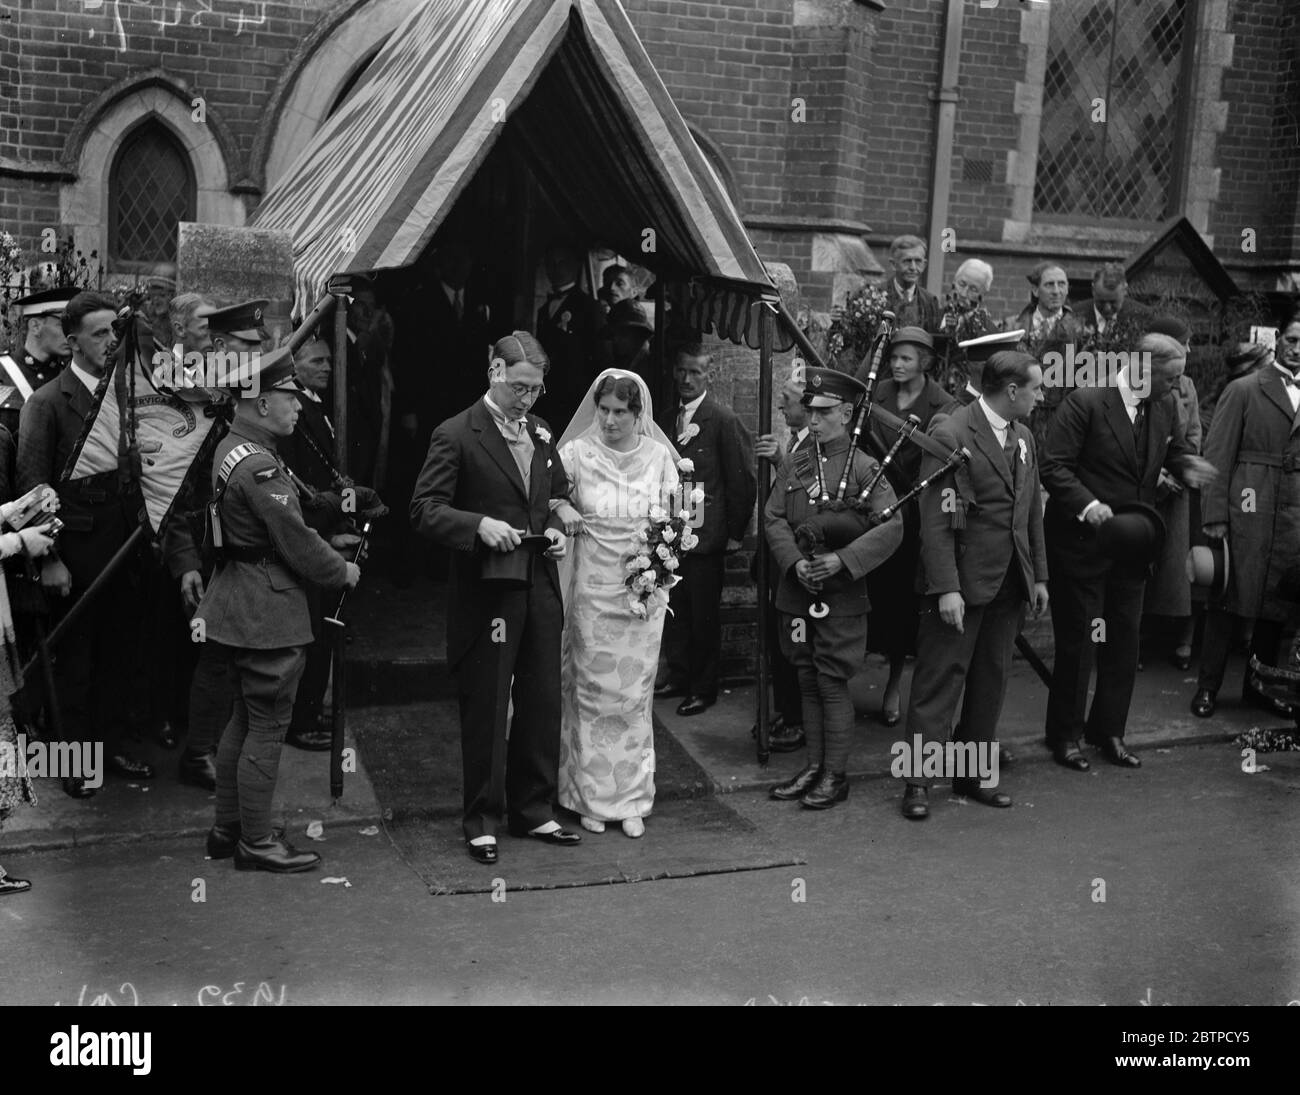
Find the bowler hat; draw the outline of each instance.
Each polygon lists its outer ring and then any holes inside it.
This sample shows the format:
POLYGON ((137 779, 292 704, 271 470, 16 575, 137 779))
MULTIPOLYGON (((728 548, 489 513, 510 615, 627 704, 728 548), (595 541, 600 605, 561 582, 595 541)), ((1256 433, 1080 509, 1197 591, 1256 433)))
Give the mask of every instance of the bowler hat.
POLYGON ((550 547, 551 540, 543 534, 531 534, 522 536, 518 547, 508 552, 488 550, 483 559, 480 574, 481 581, 506 589, 529 589, 532 583, 534 560, 536 556, 550 547))
POLYGON ((607 318, 607 324, 612 327, 628 327, 639 328, 648 332, 653 332, 654 328, 644 307, 637 301, 629 299, 623 299, 613 305, 607 318))
POLYGON ((1222 596, 1226 591, 1230 575, 1230 551, 1226 538, 1220 538, 1203 545, 1196 545, 1191 548, 1186 559, 1186 575, 1192 585, 1205 589, 1214 597, 1222 596))
POLYGON ((1119 563, 1143 568, 1153 563, 1160 557, 1166 536, 1165 521, 1155 509, 1143 503, 1133 502, 1114 506, 1112 518, 1102 523, 1097 530, 1097 546, 1100 553, 1119 563))
POLYGON ((934 340, 932 335, 921 327, 913 326, 906 326, 897 330, 890 342, 890 347, 902 344, 911 344, 918 345, 930 350, 934 350, 934 340))

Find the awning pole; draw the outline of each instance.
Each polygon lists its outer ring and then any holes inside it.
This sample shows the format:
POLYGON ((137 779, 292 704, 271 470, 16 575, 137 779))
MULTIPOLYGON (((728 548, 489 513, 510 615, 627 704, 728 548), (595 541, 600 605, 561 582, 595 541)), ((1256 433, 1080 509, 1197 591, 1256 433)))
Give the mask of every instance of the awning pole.
POLYGON ((665 281, 661 277, 656 279, 654 287, 655 297, 655 309, 653 343, 654 348, 653 353, 656 366, 653 372, 656 387, 651 396, 657 408, 665 408, 671 391, 671 382, 668 377, 669 364, 666 359, 666 320, 667 298, 665 281))
MULTIPOLYGON (((757 568, 757 646, 758 668, 757 738, 757 759, 760 766, 766 766, 770 758, 768 711, 769 670, 768 657, 769 623, 773 609, 769 599, 770 558, 766 543, 763 513, 771 486, 769 461, 759 458, 758 469, 757 568)), ((773 309, 767 302, 760 302, 760 338, 758 431, 761 436, 771 432, 773 309)))
POLYGON ((296 352, 301 346, 314 337, 318 337, 317 329, 334 305, 336 300, 332 294, 326 293, 307 316, 299 327, 295 329, 286 344, 286 348, 292 353, 296 352))
POLYGON ((348 475, 348 432, 347 409, 348 374, 348 335, 347 324, 348 294, 345 290, 333 293, 336 302, 334 338, 334 359, 332 363, 334 388, 333 401, 335 436, 335 464, 341 475, 348 475))

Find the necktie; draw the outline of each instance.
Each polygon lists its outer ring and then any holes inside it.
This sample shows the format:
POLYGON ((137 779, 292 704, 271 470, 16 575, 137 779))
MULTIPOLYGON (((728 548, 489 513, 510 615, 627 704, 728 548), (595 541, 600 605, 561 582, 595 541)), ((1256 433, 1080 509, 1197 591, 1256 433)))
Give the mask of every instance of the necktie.
POLYGON ((787 448, 787 453, 792 453, 795 449, 798 443, 798 435, 793 432, 789 436, 787 448))
POLYGON ((1143 427, 1145 416, 1145 404, 1142 402, 1138 402, 1132 424, 1134 433, 1135 443, 1139 438, 1143 427))
POLYGON ((523 420, 506 420, 504 424, 506 438, 513 458, 520 472, 526 490, 530 489, 530 468, 533 448, 523 420))
POLYGON ((676 431, 675 436, 680 438, 685 430, 685 403, 680 404, 676 420, 676 431))
POLYGON ((455 294, 454 308, 458 321, 463 319, 464 311, 464 289, 458 289, 455 294))
POLYGON ((1013 482, 1014 482, 1016 466, 1016 452, 1017 446, 1015 438, 1009 422, 1005 429, 1005 438, 1003 446, 1004 455, 1009 469, 1012 473, 1013 482))

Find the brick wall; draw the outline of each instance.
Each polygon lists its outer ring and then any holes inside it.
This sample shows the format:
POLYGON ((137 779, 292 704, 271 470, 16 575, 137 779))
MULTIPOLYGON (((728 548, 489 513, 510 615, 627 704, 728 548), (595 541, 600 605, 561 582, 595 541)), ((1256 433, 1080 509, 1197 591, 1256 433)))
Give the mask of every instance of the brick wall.
POLYGON ((1296 94, 1296 38, 1300 28, 1295 7, 1286 0, 1253 0, 1234 4, 1227 28, 1234 36, 1232 62, 1224 74, 1222 96, 1228 103, 1227 123, 1218 140, 1221 189, 1211 222, 1218 257, 1232 263, 1276 263, 1293 256, 1298 242, 1296 217, 1297 171, 1300 166, 1300 100, 1296 94), (1241 253, 1241 231, 1249 226, 1256 230, 1258 251, 1253 257, 1241 253))

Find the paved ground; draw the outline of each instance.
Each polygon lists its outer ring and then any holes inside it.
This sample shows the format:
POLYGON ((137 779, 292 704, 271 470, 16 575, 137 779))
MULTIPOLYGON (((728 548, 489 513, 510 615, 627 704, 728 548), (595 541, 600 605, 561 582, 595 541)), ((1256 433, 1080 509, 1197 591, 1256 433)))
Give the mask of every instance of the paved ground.
POLYGON ((1300 998, 1300 841, 1300 753, 1263 758, 1271 770, 1247 775, 1234 748, 1221 744, 1151 748, 1140 773, 1105 767, 1083 775, 1031 762, 1004 780, 1018 804, 997 812, 937 794, 934 817, 917 825, 896 814, 897 787, 889 780, 860 780, 846 805, 818 815, 741 790, 726 801, 782 845, 805 854, 806 867, 566 890, 510 893, 510 840, 493 875, 505 879, 504 902, 487 895, 431 896, 386 841, 345 825, 326 832, 326 873, 275 879, 201 859, 194 840, 144 841, 5 856, 11 872, 37 880, 34 891, 0 904, 1 1004, 87 1003, 106 994, 118 1002, 211 1002, 219 990, 247 1003, 258 993, 291 1003, 372 1002, 534 1003, 815 1001, 887 1003, 1279 1004, 1300 998))

